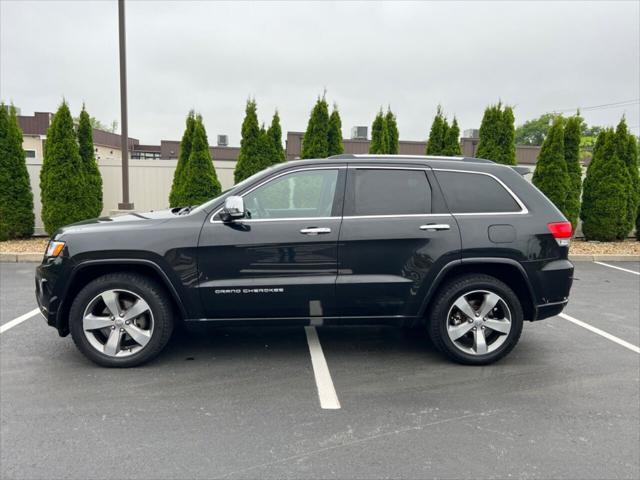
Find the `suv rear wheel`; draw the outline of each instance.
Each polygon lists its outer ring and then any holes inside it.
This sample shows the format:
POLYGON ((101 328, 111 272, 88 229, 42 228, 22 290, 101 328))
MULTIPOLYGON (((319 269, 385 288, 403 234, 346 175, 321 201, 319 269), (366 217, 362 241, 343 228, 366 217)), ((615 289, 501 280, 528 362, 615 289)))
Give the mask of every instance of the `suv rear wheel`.
POLYGON ((73 301, 69 315, 71 334, 76 345, 85 356, 99 365, 110 367, 130 367, 139 365, 155 357, 164 347, 170 338, 173 327, 173 316, 172 307, 163 288, 154 281, 142 275, 124 272, 105 275, 94 280, 81 290, 73 301))
POLYGON ((521 304, 515 293, 505 284, 494 277, 480 274, 471 274, 458 277, 448 282, 440 292, 430 311, 428 330, 431 340, 438 349, 456 362, 471 365, 485 365, 496 361, 507 355, 516 345, 521 334, 523 323, 523 313, 521 304))

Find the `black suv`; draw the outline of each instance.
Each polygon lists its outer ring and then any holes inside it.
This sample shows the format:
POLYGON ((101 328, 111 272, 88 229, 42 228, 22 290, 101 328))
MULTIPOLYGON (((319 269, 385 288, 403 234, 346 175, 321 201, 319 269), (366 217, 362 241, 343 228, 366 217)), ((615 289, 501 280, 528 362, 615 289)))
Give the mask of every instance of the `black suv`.
POLYGON ((434 345, 451 359, 466 364, 488 364, 505 356, 518 343, 524 320, 534 321, 558 314, 568 302, 574 266, 567 260, 571 226, 555 206, 514 168, 475 158, 342 155, 325 159, 288 162, 268 168, 201 206, 96 219, 61 228, 52 238, 36 275, 36 296, 44 317, 63 337, 70 333, 78 348, 89 358, 102 366, 125 367, 138 365, 157 355, 168 342, 175 324, 268 324, 333 325, 391 323, 406 326, 424 326, 434 345))

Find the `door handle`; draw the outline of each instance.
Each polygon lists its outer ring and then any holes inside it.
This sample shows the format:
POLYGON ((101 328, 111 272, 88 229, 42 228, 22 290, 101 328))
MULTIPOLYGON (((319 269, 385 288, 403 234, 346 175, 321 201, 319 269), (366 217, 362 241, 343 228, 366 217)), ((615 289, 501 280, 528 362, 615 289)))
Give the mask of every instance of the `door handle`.
POLYGON ((307 227, 309 228, 304 228, 300 230, 300 233, 307 235, 311 235, 326 234, 331 233, 331 229, 327 227, 307 227))
POLYGON ((427 225, 423 225, 419 226, 420 230, 432 231, 447 230, 451 229, 449 224, 425 224, 427 225))

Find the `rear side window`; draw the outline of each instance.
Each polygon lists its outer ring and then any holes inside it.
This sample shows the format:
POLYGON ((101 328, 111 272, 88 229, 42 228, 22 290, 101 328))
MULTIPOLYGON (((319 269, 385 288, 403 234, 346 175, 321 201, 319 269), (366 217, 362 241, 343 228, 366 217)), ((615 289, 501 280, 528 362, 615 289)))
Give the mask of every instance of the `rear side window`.
POLYGON ((490 176, 481 174, 444 171, 435 171, 437 179, 442 189, 451 213, 481 213, 520 212, 521 208, 510 193, 498 182, 490 176))
POLYGON ((354 178, 351 184, 353 189, 353 215, 384 215, 425 214, 431 212, 431 189, 427 179, 426 174, 423 170, 375 169, 354 169, 353 174, 354 178))

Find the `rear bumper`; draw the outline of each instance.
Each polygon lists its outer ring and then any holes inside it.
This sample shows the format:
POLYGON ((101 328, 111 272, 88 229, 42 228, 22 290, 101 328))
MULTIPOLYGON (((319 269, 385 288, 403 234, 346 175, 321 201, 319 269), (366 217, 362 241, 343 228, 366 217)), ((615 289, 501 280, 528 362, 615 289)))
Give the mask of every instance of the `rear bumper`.
POLYGON ((569 260, 564 259, 562 260, 556 260, 546 263, 540 268, 529 274, 531 279, 535 284, 533 285, 537 294, 535 311, 535 317, 531 320, 540 320, 557 315, 561 312, 568 303, 573 280, 574 266, 569 260))

